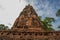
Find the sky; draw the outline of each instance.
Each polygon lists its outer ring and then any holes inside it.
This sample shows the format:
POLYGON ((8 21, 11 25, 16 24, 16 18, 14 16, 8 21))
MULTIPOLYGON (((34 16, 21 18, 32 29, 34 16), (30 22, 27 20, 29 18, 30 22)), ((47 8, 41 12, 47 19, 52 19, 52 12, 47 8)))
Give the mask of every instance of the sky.
POLYGON ((54 28, 56 30, 60 30, 59 28, 57 28, 60 24, 60 17, 56 17, 56 13, 60 8, 60 0, 25 0, 34 7, 36 11, 39 16, 42 16, 42 18, 49 17, 51 17, 55 19, 55 22, 52 23, 53 27, 51 28, 54 28))
POLYGON ((59 25, 60 25, 60 17, 56 17, 56 13, 59 8, 60 10, 60 0, 0 0, 0 24, 4 24, 8 26, 10 27, 8 28, 11 28, 15 20, 23 9, 24 9, 24 7, 28 4, 32 5, 39 16, 43 16, 41 17, 44 18, 47 16, 47 17, 51 17, 55 18, 56 21, 53 23, 51 24, 53 24, 53 28, 56 30, 60 30, 56 27, 59 25))
POLYGON ((25 1, 13 0, 0 0, 0 24, 4 24, 8 26, 10 27, 8 28, 11 28, 15 20, 18 16, 27 3, 25 1))

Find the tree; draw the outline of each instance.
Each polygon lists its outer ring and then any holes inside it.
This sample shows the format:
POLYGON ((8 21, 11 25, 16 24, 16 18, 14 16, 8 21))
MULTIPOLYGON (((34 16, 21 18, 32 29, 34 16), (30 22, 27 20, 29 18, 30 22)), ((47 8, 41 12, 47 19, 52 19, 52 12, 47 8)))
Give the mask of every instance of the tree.
POLYGON ((41 16, 37 17, 40 19, 38 20, 42 20, 42 17, 41 16))
POLYGON ((60 25, 57 27, 60 28, 60 25))
MULTIPOLYGON (((56 14, 57 17, 60 17, 60 9, 59 9, 56 14)), ((60 28, 60 25, 57 27, 60 28)))
POLYGON ((52 25, 51 23, 55 21, 55 19, 54 18, 46 17, 42 20, 41 21, 41 17, 39 17, 40 21, 42 22, 46 29, 47 30, 54 30, 52 27, 51 29, 52 25))
POLYGON ((60 17, 60 9, 59 9, 56 14, 57 17, 60 17))
POLYGON ((5 24, 0 24, 0 30, 8 30, 8 26, 3 25, 5 24))

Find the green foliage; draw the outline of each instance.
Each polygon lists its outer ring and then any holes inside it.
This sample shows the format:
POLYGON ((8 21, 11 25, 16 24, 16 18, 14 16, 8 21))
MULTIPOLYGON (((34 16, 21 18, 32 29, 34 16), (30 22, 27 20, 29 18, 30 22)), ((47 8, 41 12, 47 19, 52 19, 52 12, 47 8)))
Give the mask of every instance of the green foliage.
POLYGON ((51 29, 52 25, 51 23, 55 21, 55 19, 54 18, 46 17, 42 20, 41 19, 39 16, 40 21, 42 22, 46 29, 47 30, 54 30, 52 27, 51 29))
POLYGON ((57 27, 60 28, 60 26, 57 27))
POLYGON ((60 9, 59 9, 56 14, 57 17, 60 17, 60 9))
POLYGON ((42 17, 41 16, 37 17, 40 19, 38 20, 42 20, 42 17))
POLYGON ((5 24, 0 24, 0 30, 7 30, 8 28, 8 26, 3 25, 5 24))

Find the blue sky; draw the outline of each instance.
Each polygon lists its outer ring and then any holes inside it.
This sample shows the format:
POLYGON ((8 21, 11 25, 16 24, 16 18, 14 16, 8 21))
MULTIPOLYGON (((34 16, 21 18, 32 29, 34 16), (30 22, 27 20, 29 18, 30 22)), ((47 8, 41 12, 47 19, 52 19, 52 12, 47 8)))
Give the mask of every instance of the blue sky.
POLYGON ((15 20, 18 16, 20 13, 24 8, 27 4, 31 4, 34 8, 36 11, 38 15, 42 16, 42 18, 45 18, 46 16, 55 18, 56 21, 53 23, 51 24, 53 24, 53 28, 56 30, 60 30, 56 27, 59 25, 60 25, 60 17, 56 17, 56 15, 55 15, 58 9, 60 9, 60 0, 0 0, 0 24, 4 24, 10 27, 11 28, 15 20))
POLYGON ((56 17, 56 13, 59 8, 60 10, 60 0, 25 0, 32 5, 35 9, 38 14, 39 15, 43 17, 41 18, 45 18, 47 15, 47 17, 51 17, 55 18, 56 21, 53 23, 51 24, 53 24, 53 28, 57 30, 60 30, 56 27, 59 25, 60 25, 60 17, 56 17))

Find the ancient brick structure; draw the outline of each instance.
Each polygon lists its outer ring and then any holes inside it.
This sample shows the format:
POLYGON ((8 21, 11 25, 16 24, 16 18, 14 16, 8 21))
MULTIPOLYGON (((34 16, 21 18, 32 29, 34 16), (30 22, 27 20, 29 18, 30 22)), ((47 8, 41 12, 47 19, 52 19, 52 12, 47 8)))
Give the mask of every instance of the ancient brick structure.
POLYGON ((12 28, 10 29, 12 30, 0 30, 0 40, 60 40, 60 31, 46 31, 43 25, 40 21, 37 14, 36 13, 32 6, 29 5, 25 7, 16 20, 12 28))

